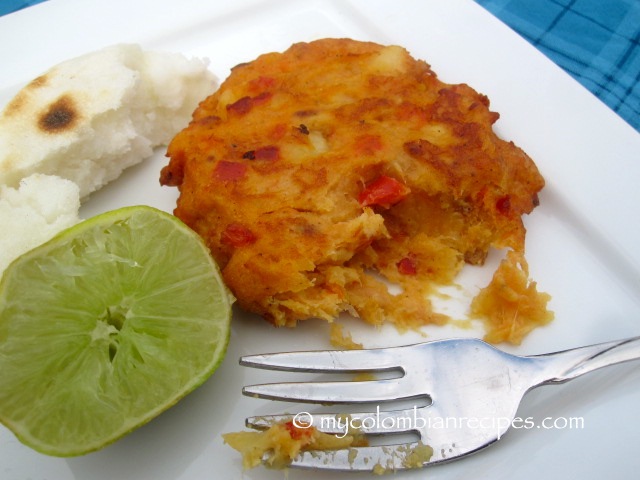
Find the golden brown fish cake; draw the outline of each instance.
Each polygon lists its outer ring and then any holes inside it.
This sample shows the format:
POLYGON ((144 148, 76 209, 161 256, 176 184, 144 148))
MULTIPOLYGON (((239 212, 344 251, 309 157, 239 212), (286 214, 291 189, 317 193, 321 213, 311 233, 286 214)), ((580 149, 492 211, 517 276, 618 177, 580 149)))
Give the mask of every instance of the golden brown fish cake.
POLYGON ((225 280, 243 308, 261 315, 276 325, 294 326, 298 320, 317 317, 329 320, 346 311, 377 325, 388 320, 403 328, 447 321, 444 316, 434 313, 426 296, 434 285, 451 283, 464 263, 482 264, 491 246, 523 252, 525 233, 521 216, 534 208, 544 182, 532 160, 518 147, 497 137, 491 128, 499 115, 490 111, 488 99, 465 84, 451 85, 441 82, 426 62, 413 59, 404 48, 344 39, 327 39, 294 45, 283 53, 268 53, 249 63, 238 65, 218 90, 199 105, 189 126, 175 137, 168 148, 169 164, 161 171, 161 184, 178 186, 180 194, 175 214, 202 235, 222 269, 225 280), (404 293, 394 296, 373 272, 401 286, 404 293))

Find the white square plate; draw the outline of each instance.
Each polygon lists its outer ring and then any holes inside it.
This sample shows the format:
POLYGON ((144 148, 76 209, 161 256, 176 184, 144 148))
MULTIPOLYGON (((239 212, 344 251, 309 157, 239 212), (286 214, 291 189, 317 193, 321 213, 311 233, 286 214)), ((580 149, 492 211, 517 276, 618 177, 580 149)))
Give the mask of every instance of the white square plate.
MULTIPOLYGON (((115 43, 136 42, 149 49, 168 50, 210 58, 210 69, 223 81, 232 66, 269 51, 282 51, 292 43, 326 37, 347 37, 405 46, 414 57, 426 60, 446 83, 467 83, 490 98, 492 109, 502 114, 495 130, 530 153, 548 182, 539 207, 527 219, 527 255, 532 275, 541 290, 552 293, 556 321, 534 332, 513 352, 534 354, 640 334, 640 195, 640 136, 598 100, 527 43, 471 0, 265 1, 206 2, 197 0, 51 0, 0 19, 0 103, 4 104, 30 79, 62 60, 115 43)), ((242 368, 236 363, 242 354, 328 347, 326 324, 309 321, 294 330, 277 330, 251 315, 236 310, 227 360, 207 383, 155 420, 104 450, 78 458, 61 459, 41 455, 20 444, 8 430, 0 426, 0 475, 1 479, 110 480, 119 479, 188 480, 211 479, 282 479, 285 473, 260 468, 243 473, 239 456, 222 442, 221 433, 243 429, 245 416, 296 411, 296 406, 241 397, 241 386, 270 380, 272 373, 242 368)), ((462 461, 403 474, 402 479, 513 478, 633 478, 640 468, 640 437, 636 406, 640 403, 640 372, 635 363, 591 374, 563 386, 543 387, 527 395, 519 414, 534 419, 536 428, 513 430, 493 447, 462 461)), ((159 169, 167 163, 161 148, 154 156, 90 198, 81 211, 84 217, 125 205, 148 204, 171 212, 177 191, 158 186, 159 169)), ((413 342, 420 338, 386 329, 377 332, 351 321, 354 338, 369 347, 413 342)), ((466 269, 461 280, 465 287, 458 309, 483 285, 496 262, 483 269, 466 269)), ((286 479, 369 478, 369 474, 335 474, 295 470, 289 472, 286 479)), ((427 329, 431 339, 475 333, 452 328, 427 329)))

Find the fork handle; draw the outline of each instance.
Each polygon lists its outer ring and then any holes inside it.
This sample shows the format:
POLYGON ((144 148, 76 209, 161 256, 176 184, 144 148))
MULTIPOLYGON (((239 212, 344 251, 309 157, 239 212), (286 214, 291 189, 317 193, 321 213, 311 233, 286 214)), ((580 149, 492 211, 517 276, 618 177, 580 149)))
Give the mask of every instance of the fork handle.
POLYGON ((544 360, 550 368, 546 371, 547 379, 542 383, 562 383, 603 367, 637 359, 640 359, 640 336, 631 338, 588 346, 547 354, 530 357, 544 360))

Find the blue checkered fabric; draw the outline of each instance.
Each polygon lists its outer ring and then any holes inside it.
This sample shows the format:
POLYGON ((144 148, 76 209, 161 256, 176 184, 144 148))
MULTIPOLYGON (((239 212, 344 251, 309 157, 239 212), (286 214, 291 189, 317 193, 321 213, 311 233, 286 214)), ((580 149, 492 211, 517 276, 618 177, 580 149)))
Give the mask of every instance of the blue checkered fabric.
MULTIPOLYGON (((592 92, 640 132, 640 0, 475 0, 535 46, 592 92)), ((0 15, 12 12, 45 0, 0 0, 0 15)))
POLYGON ((46 0, 0 0, 0 16, 34 5, 42 2, 46 0))
POLYGON ((475 0, 535 46, 592 92, 636 129, 640 132, 640 0, 475 0))

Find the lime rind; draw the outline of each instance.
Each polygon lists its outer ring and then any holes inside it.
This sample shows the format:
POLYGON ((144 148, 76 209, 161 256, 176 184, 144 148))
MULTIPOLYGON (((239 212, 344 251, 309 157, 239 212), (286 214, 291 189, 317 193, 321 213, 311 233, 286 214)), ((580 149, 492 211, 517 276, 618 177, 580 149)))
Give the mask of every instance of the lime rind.
POLYGON ((202 384, 222 362, 229 341, 232 297, 222 281, 219 270, 203 241, 176 217, 146 206, 124 208, 95 217, 62 232, 48 242, 17 259, 6 269, 0 284, 0 419, 22 442, 43 453, 60 456, 80 455, 102 448, 150 420, 202 384))

